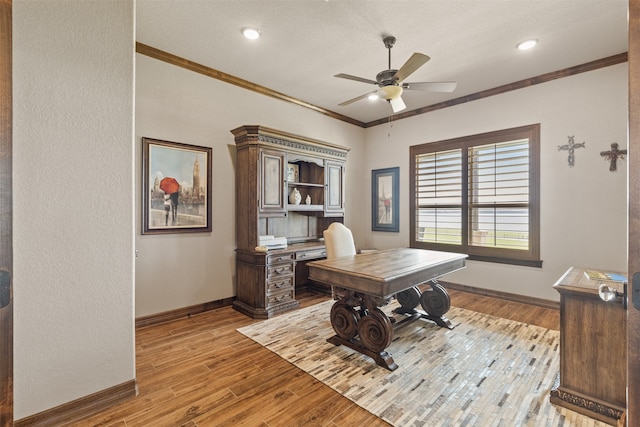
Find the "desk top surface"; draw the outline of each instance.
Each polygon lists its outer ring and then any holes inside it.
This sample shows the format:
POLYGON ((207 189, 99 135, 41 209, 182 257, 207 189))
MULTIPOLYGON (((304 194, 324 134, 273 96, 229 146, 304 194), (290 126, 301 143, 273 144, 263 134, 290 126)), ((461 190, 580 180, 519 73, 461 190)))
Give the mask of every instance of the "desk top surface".
POLYGON ((467 255, 463 254, 408 248, 396 248, 331 259, 316 261, 309 263, 309 277, 314 280, 378 296, 385 297, 460 269, 464 267, 467 255))

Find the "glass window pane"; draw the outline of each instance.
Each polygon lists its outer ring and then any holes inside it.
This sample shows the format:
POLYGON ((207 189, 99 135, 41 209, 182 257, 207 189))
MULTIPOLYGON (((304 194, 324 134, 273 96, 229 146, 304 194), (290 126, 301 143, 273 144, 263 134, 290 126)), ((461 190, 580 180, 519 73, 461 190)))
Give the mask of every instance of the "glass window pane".
POLYGON ((479 208, 473 210, 470 216, 472 241, 471 244, 475 246, 503 248, 522 250, 528 250, 529 246, 529 213, 528 208, 479 208))
POLYGON ((439 208, 423 208, 418 210, 416 236, 416 241, 435 243, 460 245, 462 242, 462 212, 460 208, 455 209, 439 208))

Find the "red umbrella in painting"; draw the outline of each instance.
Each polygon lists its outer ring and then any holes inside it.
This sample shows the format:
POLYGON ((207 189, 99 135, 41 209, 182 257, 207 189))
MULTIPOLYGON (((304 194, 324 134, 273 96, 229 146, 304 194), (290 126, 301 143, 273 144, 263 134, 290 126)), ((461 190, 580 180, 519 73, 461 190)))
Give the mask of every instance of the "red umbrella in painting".
POLYGON ((161 180, 159 187, 162 190, 167 194, 171 194, 175 193, 179 191, 180 186, 176 179, 171 177, 166 177, 161 180))

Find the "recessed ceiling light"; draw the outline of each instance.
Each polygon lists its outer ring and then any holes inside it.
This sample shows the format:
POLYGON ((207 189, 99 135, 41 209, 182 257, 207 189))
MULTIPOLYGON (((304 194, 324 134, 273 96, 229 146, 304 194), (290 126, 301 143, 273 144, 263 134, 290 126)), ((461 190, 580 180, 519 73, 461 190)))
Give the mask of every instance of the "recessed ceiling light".
POLYGON ((377 93, 373 93, 368 96, 369 101, 370 100, 373 101, 379 99, 379 97, 377 93))
POLYGON ((258 39, 260 36, 260 31, 256 29, 252 28, 244 28, 243 27, 242 32, 245 38, 252 40, 258 39))
POLYGON ((518 50, 527 50, 532 48, 537 45, 538 41, 537 39, 530 39, 522 42, 517 45, 518 50))

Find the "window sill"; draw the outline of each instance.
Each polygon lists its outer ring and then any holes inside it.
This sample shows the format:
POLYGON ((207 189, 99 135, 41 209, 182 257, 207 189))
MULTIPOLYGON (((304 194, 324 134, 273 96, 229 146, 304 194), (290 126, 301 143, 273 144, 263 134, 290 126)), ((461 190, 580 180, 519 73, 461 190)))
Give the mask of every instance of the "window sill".
POLYGON ((516 265, 530 267, 541 268, 543 261, 541 260, 530 260, 507 258, 497 257, 483 256, 473 255, 469 255, 467 259, 469 260, 485 262, 499 263, 503 264, 516 265))

